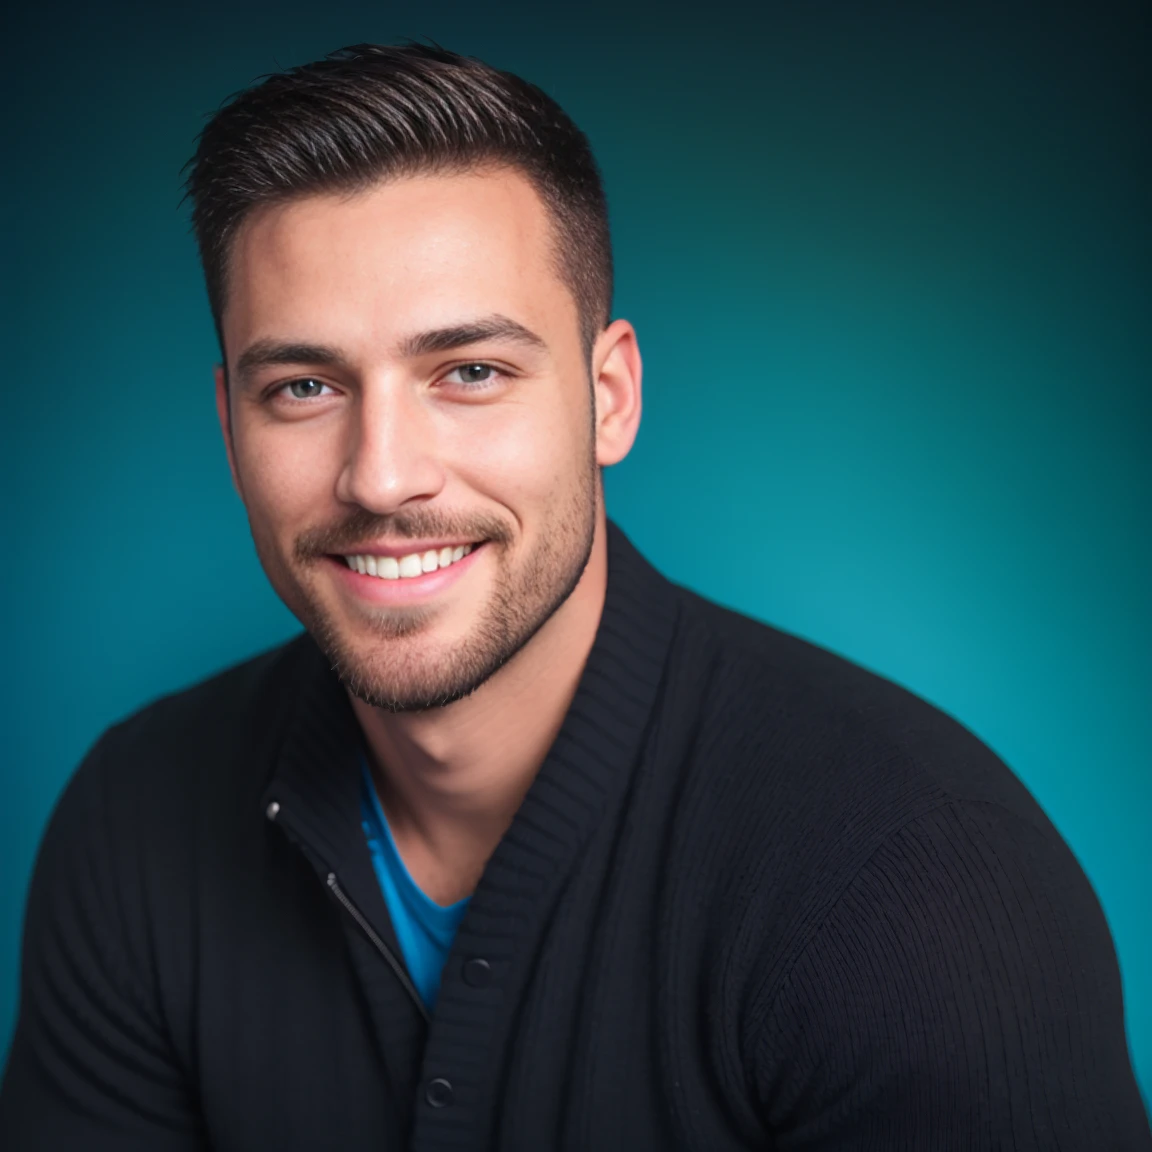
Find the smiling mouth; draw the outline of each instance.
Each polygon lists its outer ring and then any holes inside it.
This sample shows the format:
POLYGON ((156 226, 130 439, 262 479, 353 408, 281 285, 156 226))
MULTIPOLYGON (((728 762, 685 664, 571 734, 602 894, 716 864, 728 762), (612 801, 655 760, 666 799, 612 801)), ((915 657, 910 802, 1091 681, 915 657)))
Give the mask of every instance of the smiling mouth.
POLYGON ((412 579, 453 565, 474 551, 481 544, 467 544, 440 548, 398 557, 369 554, 340 555, 336 558, 344 562, 352 571, 386 580, 397 580, 412 579))

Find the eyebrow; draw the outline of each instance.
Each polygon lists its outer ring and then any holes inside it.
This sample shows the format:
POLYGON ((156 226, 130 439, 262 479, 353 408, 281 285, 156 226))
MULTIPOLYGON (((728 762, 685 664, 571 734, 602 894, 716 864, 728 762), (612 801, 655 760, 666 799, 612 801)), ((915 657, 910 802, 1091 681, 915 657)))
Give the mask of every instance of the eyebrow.
POLYGON ((277 340, 270 337, 253 342, 239 357, 237 363, 237 375, 243 380, 260 368, 272 366, 311 364, 330 366, 344 366, 347 361, 337 349, 323 345, 277 340))
MULTIPOLYGON (((417 333, 403 338, 398 347, 399 355, 405 359, 452 350, 485 341, 502 341, 542 350, 547 348, 546 342, 530 329, 506 316, 495 314, 485 318, 417 333)), ((264 338, 247 347, 237 360, 237 376, 244 380, 260 368, 303 364, 346 367, 348 360, 338 349, 325 345, 264 338)))
POLYGON ((508 317, 498 314, 465 323, 417 333, 402 340, 399 346, 399 354, 407 359, 432 353, 448 351, 483 341, 504 341, 542 350, 547 348, 546 342, 534 332, 508 317))

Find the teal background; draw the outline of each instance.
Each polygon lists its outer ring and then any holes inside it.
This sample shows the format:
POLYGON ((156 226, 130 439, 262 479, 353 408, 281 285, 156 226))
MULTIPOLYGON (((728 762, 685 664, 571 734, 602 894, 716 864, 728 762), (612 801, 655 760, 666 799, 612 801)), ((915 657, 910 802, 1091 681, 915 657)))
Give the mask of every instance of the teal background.
POLYGON ((0 569, 6 655, 0 670, 0 1052, 14 1021, 20 915, 35 848, 59 788, 101 729, 144 703, 285 638, 296 626, 265 584, 229 481, 212 405, 213 334, 180 196, 179 173, 206 112, 257 75, 356 41, 426 35, 524 74, 550 90, 589 133, 603 166, 612 208, 619 278, 616 311, 637 323, 646 359, 646 416, 634 454, 608 476, 610 511, 665 573, 726 603, 822 643, 905 684, 963 720, 1012 764, 1072 846, 1102 899, 1121 960, 1133 1057, 1146 1095, 1152 1082, 1152 551, 1149 544, 1150 446, 1149 7, 1145 4, 831 3, 689 5, 207 2, 164 5, 24 6, 6 18, 4 215, 2 472, 5 562, 0 569))

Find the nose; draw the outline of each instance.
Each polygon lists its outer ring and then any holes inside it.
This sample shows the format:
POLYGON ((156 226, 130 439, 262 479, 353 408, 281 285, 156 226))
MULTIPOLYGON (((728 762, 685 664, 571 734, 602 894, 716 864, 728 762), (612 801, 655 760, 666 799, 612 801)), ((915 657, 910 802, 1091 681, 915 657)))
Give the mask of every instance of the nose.
POLYGON ((338 481, 337 496, 344 503, 354 504, 379 515, 393 513, 410 501, 432 498, 444 487, 445 473, 437 448, 436 430, 431 416, 408 389, 383 382, 369 382, 360 392, 346 459, 338 481))

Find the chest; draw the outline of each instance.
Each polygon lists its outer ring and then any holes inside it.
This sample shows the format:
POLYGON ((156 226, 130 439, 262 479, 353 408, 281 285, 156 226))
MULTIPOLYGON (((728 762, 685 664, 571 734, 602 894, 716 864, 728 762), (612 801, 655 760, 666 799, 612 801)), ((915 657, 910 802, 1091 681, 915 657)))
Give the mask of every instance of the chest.
POLYGON ((715 1071, 726 1032, 695 948, 675 945, 668 932, 691 913, 691 902, 668 903, 667 878, 657 856, 621 855, 619 844, 608 838, 590 845, 578 868, 556 885, 547 916, 533 917, 493 886, 481 884, 451 946, 434 1015, 424 1022, 385 957, 307 865, 283 856, 233 890, 217 938, 234 946, 208 948, 198 964, 196 1059, 206 1127, 217 1152, 264 1146, 284 1149, 419 1150, 436 1148, 612 1150, 693 1149, 721 1151, 762 1146, 737 1089, 720 1087, 715 1071))

